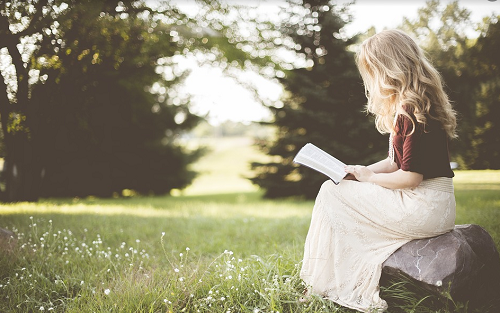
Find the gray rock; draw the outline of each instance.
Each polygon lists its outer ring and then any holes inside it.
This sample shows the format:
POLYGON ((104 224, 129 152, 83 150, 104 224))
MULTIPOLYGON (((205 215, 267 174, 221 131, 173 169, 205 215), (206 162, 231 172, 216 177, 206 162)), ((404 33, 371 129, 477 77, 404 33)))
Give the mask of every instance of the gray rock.
POLYGON ((10 251, 14 248, 17 243, 17 236, 14 232, 1 228, 0 229, 0 252, 5 251, 10 251))
POLYGON ((481 227, 477 225, 458 225, 450 232, 436 237, 425 239, 413 240, 400 248, 383 263, 383 280, 392 277, 404 276, 417 285, 430 291, 436 295, 450 299, 456 302, 469 303, 470 306, 479 306, 491 303, 496 306, 500 300, 500 257, 494 242, 489 234, 481 227))

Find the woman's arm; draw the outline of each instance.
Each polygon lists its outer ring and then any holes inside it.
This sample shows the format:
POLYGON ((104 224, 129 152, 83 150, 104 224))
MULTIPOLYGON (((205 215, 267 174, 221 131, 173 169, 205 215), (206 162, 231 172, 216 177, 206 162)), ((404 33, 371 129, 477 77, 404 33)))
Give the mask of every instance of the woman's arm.
POLYGON ((384 187, 392 189, 412 188, 416 187, 420 184, 423 179, 423 175, 419 173, 400 170, 401 169, 388 173, 376 173, 369 168, 368 167, 356 165, 357 166, 346 166, 346 172, 354 175, 358 181, 367 182, 371 182, 384 187))
POLYGON ((421 183, 423 179, 423 175, 415 172, 405 171, 398 169, 397 171, 390 173, 379 173, 371 175, 368 181, 379 185, 388 188, 393 189, 412 188, 416 187, 421 183))
POLYGON ((374 172, 375 173, 389 173, 394 172, 398 170, 397 164, 394 162, 391 164, 389 157, 380 161, 367 166, 367 168, 374 172))
MULTIPOLYGON (((394 172, 398 170, 397 164, 393 162, 392 165, 389 159, 390 158, 387 158, 367 166, 368 169, 375 173, 390 173, 394 172)), ((348 172, 348 175, 343 179, 350 180, 357 180, 355 176, 351 173, 348 172)))

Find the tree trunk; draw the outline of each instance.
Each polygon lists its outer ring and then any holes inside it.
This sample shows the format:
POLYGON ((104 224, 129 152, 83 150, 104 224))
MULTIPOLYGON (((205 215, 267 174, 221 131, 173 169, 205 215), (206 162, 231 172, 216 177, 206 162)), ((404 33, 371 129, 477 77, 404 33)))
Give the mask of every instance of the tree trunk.
POLYGON ((7 90, 7 84, 1 76, 0 89, 0 111, 2 127, 4 138, 5 153, 4 166, 2 174, 6 189, 2 191, 1 200, 7 202, 30 201, 36 201, 37 197, 35 192, 34 177, 36 177, 33 165, 33 147, 31 137, 29 106, 29 67, 24 67, 21 54, 17 47, 17 37, 7 33, 3 32, 2 37, 3 40, 2 45, 7 48, 12 59, 12 62, 16 70, 17 84, 17 91, 15 97, 15 103, 11 103, 8 97, 7 90))
POLYGON ((33 155, 33 151, 31 143, 27 136, 23 136, 23 134, 19 134, 18 136, 13 136, 10 145, 6 145, 6 149, 7 153, 5 159, 3 172, 5 181, 5 189, 3 201, 7 202, 36 201, 38 200, 37 191, 37 186, 36 182, 38 181, 36 173, 34 169, 33 155))

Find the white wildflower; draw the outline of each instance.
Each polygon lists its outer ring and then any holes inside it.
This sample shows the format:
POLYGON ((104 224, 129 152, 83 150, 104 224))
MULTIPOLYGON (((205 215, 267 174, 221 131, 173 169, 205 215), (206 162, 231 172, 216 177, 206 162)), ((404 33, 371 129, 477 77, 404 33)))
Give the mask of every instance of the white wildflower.
POLYGON ((105 295, 109 295, 110 293, 110 289, 105 289, 104 292, 105 295))

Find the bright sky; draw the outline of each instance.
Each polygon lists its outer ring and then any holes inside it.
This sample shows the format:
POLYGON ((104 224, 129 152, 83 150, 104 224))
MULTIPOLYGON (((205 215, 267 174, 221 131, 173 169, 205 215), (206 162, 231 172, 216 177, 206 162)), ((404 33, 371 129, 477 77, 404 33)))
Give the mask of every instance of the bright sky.
MULTIPOLYGON (((186 67, 190 67, 192 72, 186 81, 183 90, 192 94, 192 110, 198 114, 208 114, 209 123, 217 124, 226 120, 245 122, 256 121, 269 118, 270 114, 267 109, 253 99, 249 92, 243 87, 238 85, 231 78, 225 77, 220 69, 206 67, 200 68, 186 62, 186 67)), ((425 6, 425 0, 357 0, 355 4, 350 6, 350 10, 354 18, 353 22, 347 25, 345 29, 348 35, 352 35, 358 32, 364 32, 373 25, 378 32, 385 28, 392 28, 400 25, 404 16, 413 20, 417 15, 417 9, 425 6)), ((460 0, 459 5, 471 11, 471 20, 476 23, 481 21, 483 17, 495 14, 500 14, 500 1, 480 0, 460 0)), ((256 77, 259 92, 271 99, 277 100, 281 93, 281 87, 275 83, 256 77)), ((280 0, 226 0, 259 7, 268 12, 274 10, 284 1, 280 0)), ((188 11, 193 9, 193 3, 189 1, 179 1, 179 7, 188 11)), ((451 0, 444 0, 443 4, 451 2, 451 0)), ((344 3, 348 0, 340 0, 339 3, 344 3)))

